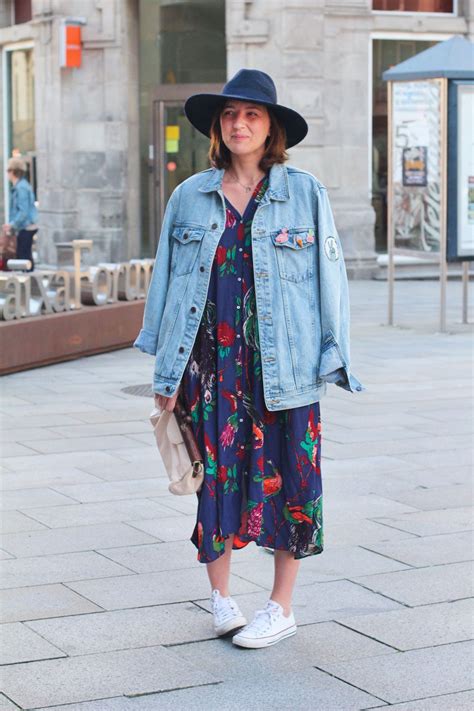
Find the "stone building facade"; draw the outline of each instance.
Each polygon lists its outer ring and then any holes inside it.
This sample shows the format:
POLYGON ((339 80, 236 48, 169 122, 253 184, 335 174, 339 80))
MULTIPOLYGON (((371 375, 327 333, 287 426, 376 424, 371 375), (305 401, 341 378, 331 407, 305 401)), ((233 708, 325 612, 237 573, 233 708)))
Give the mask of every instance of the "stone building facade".
MULTIPOLYGON (((154 63, 147 54, 146 32, 153 34, 149 47, 167 57, 167 70, 156 67, 156 85, 189 83, 189 94, 204 79, 221 84, 241 66, 258 68, 270 73, 276 81, 280 102, 296 108, 307 118, 310 128, 308 138, 290 152, 290 162, 315 174, 328 187, 350 277, 371 277, 377 272, 377 249, 374 233, 377 211, 373 197, 373 78, 374 42, 436 42, 458 34, 474 39, 474 0, 454 1, 452 13, 376 12, 370 0, 143 0, 31 0, 31 21, 15 24, 12 18, 15 0, 0 0, 1 93, 9 105, 6 65, 14 48, 32 47, 34 59, 34 153, 41 226, 39 245, 40 260, 54 264, 56 257, 55 244, 77 238, 94 239, 94 259, 112 261, 154 254, 157 234, 147 235, 149 201, 156 187, 151 174, 159 159, 174 167, 177 161, 155 155, 157 148, 150 137, 154 127, 141 114, 150 110, 150 87, 154 81, 154 63), (82 18, 82 67, 67 70, 58 66, 60 23, 63 18, 82 18), (223 22, 214 37, 223 36, 221 59, 212 58, 212 70, 205 65, 193 79, 194 58, 184 61, 188 46, 198 59, 215 48, 218 39, 199 42, 201 26, 191 26, 208 13, 208 22, 223 22), (151 10, 160 12, 160 29, 154 33, 146 16, 151 10), (180 31, 188 21, 187 41, 179 45, 180 31)), ((5 109, 0 117, 4 138, 1 157, 3 164, 13 148, 8 124, 12 113, 5 109)), ((0 213, 4 214, 7 191, 1 184, 0 213)))

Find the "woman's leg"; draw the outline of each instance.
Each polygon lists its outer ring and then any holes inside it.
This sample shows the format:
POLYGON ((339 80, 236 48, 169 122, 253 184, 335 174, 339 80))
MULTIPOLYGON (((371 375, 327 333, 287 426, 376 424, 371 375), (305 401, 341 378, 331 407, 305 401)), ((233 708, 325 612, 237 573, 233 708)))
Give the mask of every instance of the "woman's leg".
POLYGON ((225 552, 216 560, 211 563, 206 564, 208 574, 211 585, 211 589, 218 589, 223 597, 229 596, 229 581, 231 557, 234 534, 230 534, 228 538, 225 541, 225 552))
POLYGON ((275 575, 273 589, 270 598, 277 602, 283 607, 285 616, 289 616, 291 612, 291 605, 292 595, 300 563, 300 559, 295 559, 293 553, 285 550, 275 550, 274 555, 275 575))

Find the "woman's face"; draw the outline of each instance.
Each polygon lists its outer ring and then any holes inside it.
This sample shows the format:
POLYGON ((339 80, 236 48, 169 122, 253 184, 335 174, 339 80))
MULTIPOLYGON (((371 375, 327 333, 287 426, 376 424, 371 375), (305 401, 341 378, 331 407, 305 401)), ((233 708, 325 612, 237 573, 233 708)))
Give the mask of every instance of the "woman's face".
POLYGON ((220 117, 220 124, 223 142, 231 153, 240 156, 255 154, 259 157, 263 154, 265 141, 269 134, 271 122, 269 113, 266 107, 259 104, 236 100, 226 102, 220 117))

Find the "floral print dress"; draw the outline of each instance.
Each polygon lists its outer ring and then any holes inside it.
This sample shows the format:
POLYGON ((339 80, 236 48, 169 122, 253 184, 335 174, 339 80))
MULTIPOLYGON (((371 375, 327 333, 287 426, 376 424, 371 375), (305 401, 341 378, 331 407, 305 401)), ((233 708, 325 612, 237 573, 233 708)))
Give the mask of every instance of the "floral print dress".
POLYGON ((238 550, 253 541, 259 546, 290 551, 297 559, 323 552, 321 456, 321 427, 319 402, 287 410, 267 411, 264 399, 251 248, 251 226, 254 213, 268 186, 268 174, 257 186, 242 216, 226 199, 226 225, 215 255, 206 303, 198 333, 182 379, 182 394, 192 417, 194 432, 204 458, 204 482, 198 494, 197 520, 191 539, 197 549, 197 560, 209 564, 225 552, 225 538, 234 533, 233 548, 238 550))

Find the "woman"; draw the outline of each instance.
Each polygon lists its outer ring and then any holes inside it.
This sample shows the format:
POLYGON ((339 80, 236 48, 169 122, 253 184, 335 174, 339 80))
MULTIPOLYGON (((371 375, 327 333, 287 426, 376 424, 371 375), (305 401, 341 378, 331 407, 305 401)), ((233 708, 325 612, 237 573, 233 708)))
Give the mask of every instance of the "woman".
POLYGON ((25 176, 27 171, 25 162, 20 158, 14 157, 9 159, 7 166, 7 176, 13 187, 10 194, 9 223, 3 226, 6 233, 16 233, 17 245, 16 258, 30 260, 31 266, 27 271, 33 271, 34 267, 32 252, 33 237, 39 228, 36 224, 37 214, 33 190, 25 176))
POLYGON ((290 602, 301 558, 323 552, 320 399, 331 381, 350 391, 365 389, 349 371, 349 317, 347 279, 340 246, 325 189, 310 173, 285 166, 286 150, 301 141, 307 133, 307 122, 296 112, 277 103, 275 85, 267 73, 241 69, 218 95, 199 94, 188 98, 184 110, 192 125, 211 138, 210 153, 212 168, 189 178, 176 188, 168 203, 146 304, 143 327, 134 346, 156 356, 154 380, 155 401, 160 408, 173 409, 178 392, 182 392, 204 460, 206 478, 198 495, 197 521, 191 539, 197 549, 198 560, 207 565, 216 635, 224 635, 243 627, 231 640, 238 646, 257 648, 269 646, 297 632, 290 602), (249 624, 228 592, 231 552, 252 542, 274 551, 275 577, 270 599, 249 624))

